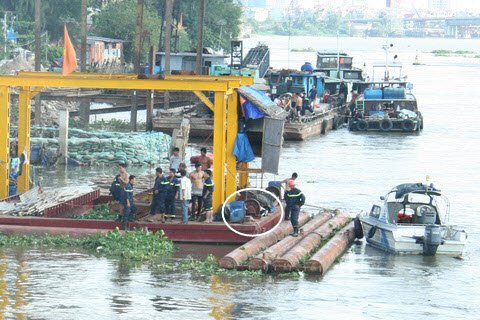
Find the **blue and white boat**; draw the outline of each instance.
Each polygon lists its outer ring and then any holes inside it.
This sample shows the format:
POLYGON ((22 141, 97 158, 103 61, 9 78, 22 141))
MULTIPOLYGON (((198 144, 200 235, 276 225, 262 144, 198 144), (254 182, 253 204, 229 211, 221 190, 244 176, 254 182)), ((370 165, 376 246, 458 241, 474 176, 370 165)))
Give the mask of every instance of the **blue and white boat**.
POLYGON ((449 201, 439 190, 421 183, 400 184, 394 188, 385 196, 379 198, 384 202, 380 205, 374 205, 369 213, 360 214, 355 221, 357 237, 364 235, 368 244, 389 252, 400 254, 414 254, 433 255, 437 254, 462 255, 466 241, 467 235, 463 228, 447 224, 449 216, 449 201))

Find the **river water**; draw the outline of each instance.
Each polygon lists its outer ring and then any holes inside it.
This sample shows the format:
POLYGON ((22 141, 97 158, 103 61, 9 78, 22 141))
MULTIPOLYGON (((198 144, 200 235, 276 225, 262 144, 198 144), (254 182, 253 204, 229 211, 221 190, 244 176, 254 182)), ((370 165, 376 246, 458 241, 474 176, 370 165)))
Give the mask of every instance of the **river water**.
MULTIPOLYGON (((480 254, 479 189, 480 165, 478 139, 480 135, 480 109, 477 105, 480 100, 480 59, 460 57, 435 57, 425 52, 437 49, 472 50, 480 53, 480 42, 472 40, 434 39, 390 39, 394 46, 392 50, 404 64, 404 73, 414 85, 414 91, 425 120, 425 127, 420 135, 390 135, 350 133, 345 128, 304 142, 286 142, 282 152, 281 177, 298 171, 300 184, 309 204, 343 209, 353 215, 367 209, 392 187, 400 183, 424 181, 426 174, 449 197, 451 204, 450 223, 464 226, 468 233, 468 241, 463 259, 449 257, 395 256, 384 253, 358 241, 323 278, 300 275, 299 280, 269 276, 261 278, 203 276, 187 273, 166 273, 145 267, 130 268, 119 262, 77 253, 31 250, 21 251, 8 249, 0 252, 0 318, 59 319, 210 319, 429 319, 480 319, 480 308, 477 299, 480 295, 480 254), (411 65, 417 52, 424 65, 416 66, 411 65)), ((315 53, 288 53, 288 37, 261 37, 244 40, 247 48, 262 40, 272 49, 271 64, 276 67, 299 67, 305 61, 315 62, 315 53)), ((383 39, 341 38, 338 47, 353 55, 355 64, 361 67, 365 61, 367 70, 374 61, 384 59, 383 39)), ((312 47, 323 50, 337 50, 337 38, 296 37, 290 40, 290 48, 312 47)), ((232 249, 221 247, 181 246, 177 255, 205 256, 208 251, 220 256, 232 249)))

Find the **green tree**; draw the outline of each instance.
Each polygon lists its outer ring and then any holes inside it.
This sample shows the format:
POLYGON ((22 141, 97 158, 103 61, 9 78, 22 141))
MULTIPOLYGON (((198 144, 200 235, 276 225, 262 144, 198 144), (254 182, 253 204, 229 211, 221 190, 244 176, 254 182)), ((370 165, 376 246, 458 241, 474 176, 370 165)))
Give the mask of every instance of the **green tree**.
MULTIPOLYGON (((204 46, 207 47, 217 48, 230 49, 230 41, 238 36, 240 32, 241 16, 241 8, 237 1, 231 0, 207 0, 206 4, 204 24, 204 46)), ((198 1, 194 0, 184 0, 180 2, 180 12, 183 13, 183 24, 190 39, 191 46, 195 47, 197 42, 198 22, 198 1)))
MULTIPOLYGON (((94 17, 94 26, 93 33, 98 36, 114 38, 124 40, 124 54, 126 61, 131 61, 133 54, 133 42, 135 34, 136 6, 136 0, 122 0, 124 1, 113 2, 106 5, 99 14, 94 17)), ((144 32, 142 52, 143 56, 141 61, 145 61, 149 46, 152 45, 157 45, 160 32, 161 20, 156 11, 152 9, 152 4, 146 3, 143 20, 143 28, 144 32)))

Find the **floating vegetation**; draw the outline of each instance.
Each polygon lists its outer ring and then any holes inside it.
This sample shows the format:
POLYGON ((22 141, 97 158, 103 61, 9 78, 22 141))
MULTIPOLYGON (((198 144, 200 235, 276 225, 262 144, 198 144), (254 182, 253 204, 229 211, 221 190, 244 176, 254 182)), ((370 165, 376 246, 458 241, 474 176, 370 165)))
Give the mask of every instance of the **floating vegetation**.
POLYGON ((291 52, 315 52, 316 50, 314 48, 310 47, 306 48, 295 48, 291 49, 291 52))
POLYGON ((109 204, 102 204, 96 206, 85 214, 83 215, 72 216, 71 218, 73 219, 77 219, 81 220, 85 219, 102 220, 114 220, 118 217, 118 213, 114 212, 111 211, 111 208, 109 204))
POLYGON ((451 50, 441 49, 437 49, 430 52, 436 56, 461 56, 466 57, 476 53, 474 51, 464 50, 455 50, 457 51, 451 50))
POLYGON ((99 234, 78 238, 61 235, 46 235, 42 236, 30 235, 12 235, 0 234, 0 246, 45 248, 62 249, 66 249, 75 248, 99 255, 111 258, 120 258, 133 261, 146 262, 153 262, 170 254, 173 250, 173 242, 166 237, 162 230, 155 233, 138 229, 125 232, 121 232, 118 228, 110 232, 105 235, 99 234))
POLYGON ((228 270, 220 268, 218 264, 217 260, 211 253, 208 257, 203 260, 194 259, 190 257, 180 262, 178 268, 182 271, 191 271, 199 274, 208 276, 213 275, 217 275, 236 276, 240 275, 252 277, 262 277, 263 275, 262 270, 254 271, 246 270, 242 271, 228 270))

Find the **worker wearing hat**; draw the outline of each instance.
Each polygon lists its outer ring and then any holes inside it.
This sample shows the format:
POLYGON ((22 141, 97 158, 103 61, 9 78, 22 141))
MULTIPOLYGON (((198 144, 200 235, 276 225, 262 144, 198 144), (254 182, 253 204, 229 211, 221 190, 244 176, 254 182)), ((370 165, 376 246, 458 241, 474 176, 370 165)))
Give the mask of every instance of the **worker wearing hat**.
POLYGON ((305 197, 301 191, 295 187, 295 180, 288 180, 287 185, 289 190, 285 192, 286 212, 286 216, 290 216, 290 220, 294 231, 290 234, 297 238, 299 229, 299 224, 298 222, 300 209, 302 205, 304 205, 305 201, 305 197))

